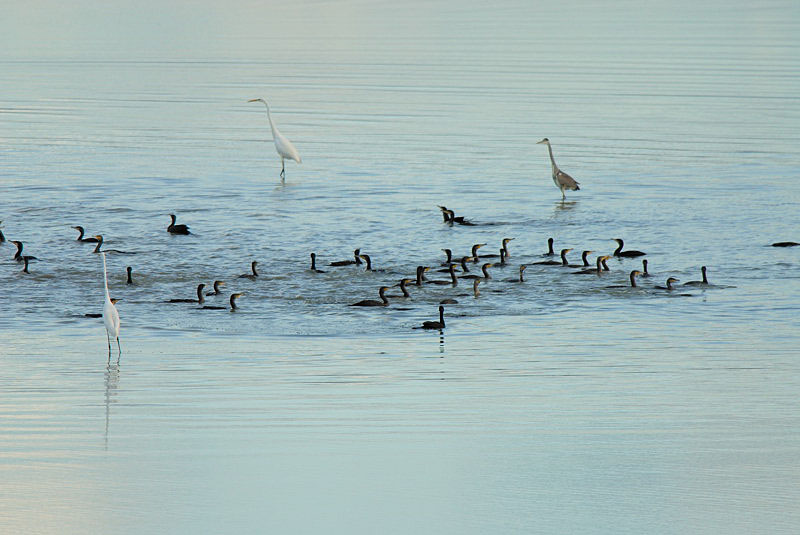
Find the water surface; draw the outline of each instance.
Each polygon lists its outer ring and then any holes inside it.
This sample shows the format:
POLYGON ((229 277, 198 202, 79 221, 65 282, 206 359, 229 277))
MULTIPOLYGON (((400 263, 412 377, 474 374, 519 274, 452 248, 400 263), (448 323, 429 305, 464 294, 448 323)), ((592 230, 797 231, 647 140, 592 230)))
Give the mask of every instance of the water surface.
POLYGON ((0 246, 1 454, 0 525, 28 533, 389 532, 795 533, 798 501, 798 249, 772 249, 772 241, 797 240, 800 13, 792 2, 596 6, 590 3, 322 3, 165 6, 140 1, 135 8, 78 5, 8 6, 0 64, 0 217, 4 234, 40 259, 23 275, 8 242, 0 246), (510 263, 473 298, 469 286, 413 288, 408 302, 364 310, 345 306, 443 259, 443 246, 465 256, 474 242, 495 255, 503 237, 512 237, 510 263), (625 283, 637 260, 612 260, 605 276, 569 276, 570 268, 530 266, 524 284, 506 283, 520 263, 540 261, 550 235, 578 263, 581 250, 611 253, 616 236, 648 254, 651 274, 639 290, 606 288, 625 283), (122 319, 122 356, 107 360, 103 322, 83 316, 102 309, 102 264, 90 245, 76 243, 72 224, 104 235, 108 247, 137 254, 109 254, 109 283, 122 319), (245 291, 236 313, 162 302, 223 279, 226 292, 245 291), (283 185, 263 107, 246 100, 269 98, 276 123, 301 151, 303 164, 288 163, 283 185), (583 187, 561 203, 540 138, 550 138, 557 161, 583 187), (653 290, 669 276, 696 280, 705 264, 714 287, 685 290, 686 298, 653 290), (456 295, 444 334, 411 328, 435 316, 439 300, 456 295), (326 267, 359 247, 382 272, 326 267), (440 203, 478 223, 472 227, 442 225, 440 203), (191 236, 168 235, 169 212, 191 227, 191 236), (238 278, 255 258, 262 274, 257 281, 238 278), (324 275, 308 272, 308 253, 316 252, 324 275), (135 286, 123 284, 126 265, 133 265, 135 286))

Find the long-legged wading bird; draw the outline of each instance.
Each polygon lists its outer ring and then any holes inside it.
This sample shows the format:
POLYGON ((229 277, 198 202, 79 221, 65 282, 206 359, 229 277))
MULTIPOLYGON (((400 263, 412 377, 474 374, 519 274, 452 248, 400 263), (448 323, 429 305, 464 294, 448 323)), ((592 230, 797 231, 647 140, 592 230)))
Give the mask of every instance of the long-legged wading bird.
POLYGON ((111 354, 111 345, 110 341, 113 337, 118 345, 119 354, 121 355, 121 348, 119 339, 120 325, 120 318, 117 310, 110 298, 108 287, 106 263, 105 253, 102 253, 103 262, 104 278, 105 300, 103 310, 103 320, 107 333, 109 358, 111 354))
POLYGON ((280 175, 281 179, 285 181, 285 159, 293 160, 298 163, 301 163, 301 158, 297 150, 290 140, 281 134, 275 125, 272 119, 269 106, 265 100, 260 98, 248 100, 248 102, 261 102, 265 104, 276 150, 281 159, 282 169, 280 175))
POLYGON ((552 177, 555 184, 560 190, 562 194, 562 200, 565 200, 565 190, 569 189, 575 191, 580 190, 579 183, 577 182, 569 175, 560 170, 554 160, 552 149, 548 138, 544 138, 536 144, 546 144, 548 149, 552 167, 552 177))

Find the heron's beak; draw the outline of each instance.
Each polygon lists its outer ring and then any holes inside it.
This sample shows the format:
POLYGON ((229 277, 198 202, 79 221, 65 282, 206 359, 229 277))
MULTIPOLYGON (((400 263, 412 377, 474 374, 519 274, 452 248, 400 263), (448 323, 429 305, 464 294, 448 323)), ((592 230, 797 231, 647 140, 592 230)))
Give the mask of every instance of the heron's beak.
POLYGON ((259 101, 261 99, 252 99, 247 101, 248 103, 253 102, 259 101))
POLYGON ((542 140, 538 142, 535 143, 537 144, 542 144, 546 142, 544 138, 543 140, 542 140))

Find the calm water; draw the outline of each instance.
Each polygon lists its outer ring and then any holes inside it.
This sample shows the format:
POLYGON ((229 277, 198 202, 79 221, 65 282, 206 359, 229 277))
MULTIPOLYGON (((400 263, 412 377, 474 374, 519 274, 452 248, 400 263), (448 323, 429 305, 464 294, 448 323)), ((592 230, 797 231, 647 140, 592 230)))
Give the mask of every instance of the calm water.
POLYGON ((0 57, 0 216, 3 233, 40 259, 23 275, 8 242, 0 246, 0 531, 34 533, 321 533, 797 533, 799 515, 800 249, 772 249, 772 241, 800 240, 800 10, 794 2, 653 4, 625 2, 601 10, 593 3, 302 3, 268 6, 247 2, 166 6, 146 0, 128 8, 84 5, 5 6, 0 57), (510 263, 473 298, 470 286, 411 288, 412 297, 383 310, 346 307, 413 273, 417 265, 439 266, 445 246, 464 256, 475 242, 496 254, 503 237, 512 237, 510 263), (577 276, 560 267, 530 266, 524 285, 507 283, 520 263, 540 261, 549 235, 578 263, 581 250, 610 254, 615 236, 648 253, 651 274, 637 290, 620 287, 639 260, 612 260, 605 276, 577 276), (76 243, 73 224, 104 235, 108 247, 136 253, 108 255, 111 295, 120 298, 123 355, 108 362, 102 320, 83 317, 102 310, 102 262, 89 245, 76 243), (193 296, 197 283, 226 280, 225 292, 244 291, 237 313, 163 301, 193 296), (263 106, 245 102, 258 96, 271 100, 274 120, 303 156, 302 165, 289 161, 283 186, 263 106), (583 185, 563 202, 552 182, 546 148, 534 142, 550 137, 558 164, 583 185), (696 280, 705 264, 714 287, 681 291, 687 298, 653 290, 669 276, 696 280), (444 334, 411 329, 436 315, 439 300, 456 295, 444 334), (349 258, 358 246, 382 272, 326 267, 329 261, 349 258), (439 203, 479 224, 471 227, 442 225, 439 203), (171 211, 192 228, 191 237, 165 233, 171 211), (259 280, 238 279, 258 259, 259 280), (307 271, 312 250, 326 274, 307 271), (126 265, 133 266, 135 286, 124 285, 126 265))

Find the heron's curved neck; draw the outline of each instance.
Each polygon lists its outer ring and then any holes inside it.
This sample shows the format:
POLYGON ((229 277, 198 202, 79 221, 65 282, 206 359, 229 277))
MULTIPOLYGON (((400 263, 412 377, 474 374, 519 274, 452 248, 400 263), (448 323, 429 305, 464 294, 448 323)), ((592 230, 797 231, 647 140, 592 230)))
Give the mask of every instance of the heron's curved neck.
POLYGON ((105 296, 108 301, 110 301, 110 297, 108 288, 107 277, 107 273, 106 262, 105 253, 102 253, 103 264, 104 274, 104 282, 105 296))
POLYGON ((546 145, 548 149, 549 155, 551 161, 552 167, 554 171, 558 170, 558 168, 555 161, 550 143, 548 142, 546 145))

